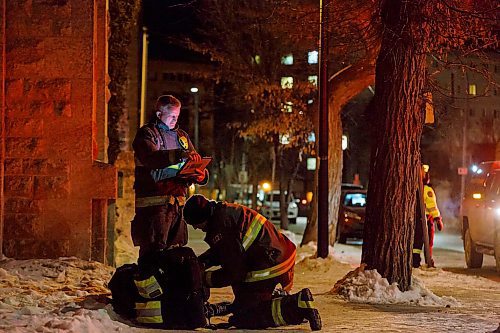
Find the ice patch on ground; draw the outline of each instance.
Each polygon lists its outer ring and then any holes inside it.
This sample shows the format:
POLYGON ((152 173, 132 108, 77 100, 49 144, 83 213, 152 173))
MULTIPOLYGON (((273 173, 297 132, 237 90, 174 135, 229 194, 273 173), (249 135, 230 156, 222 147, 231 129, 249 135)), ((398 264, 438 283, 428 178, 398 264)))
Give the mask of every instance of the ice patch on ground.
POLYGON ((398 288, 397 283, 390 284, 387 279, 382 277, 376 270, 364 270, 364 265, 350 272, 342 279, 338 281, 330 292, 332 294, 338 294, 347 300, 353 302, 375 304, 401 304, 434 307, 458 307, 462 305, 455 298, 444 296, 440 297, 434 294, 433 292, 426 288, 422 280, 414 276, 411 285, 410 290, 403 292, 398 288))

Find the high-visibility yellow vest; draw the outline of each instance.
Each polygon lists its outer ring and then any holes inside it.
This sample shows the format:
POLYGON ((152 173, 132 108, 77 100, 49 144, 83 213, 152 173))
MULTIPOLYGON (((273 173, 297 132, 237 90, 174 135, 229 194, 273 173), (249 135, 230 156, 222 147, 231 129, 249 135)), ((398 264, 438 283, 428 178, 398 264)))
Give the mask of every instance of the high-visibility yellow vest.
POLYGON ((434 218, 438 217, 440 216, 440 212, 437 205, 436 196, 434 191, 431 186, 425 185, 424 186, 424 197, 425 211, 426 215, 430 215, 434 218))

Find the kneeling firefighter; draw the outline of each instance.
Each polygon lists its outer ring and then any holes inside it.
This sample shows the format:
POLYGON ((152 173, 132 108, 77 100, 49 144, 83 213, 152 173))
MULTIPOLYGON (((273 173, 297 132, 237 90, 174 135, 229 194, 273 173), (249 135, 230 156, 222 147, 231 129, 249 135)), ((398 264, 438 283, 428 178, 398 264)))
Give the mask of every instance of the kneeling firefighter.
POLYGON ((312 330, 321 330, 321 320, 318 310, 314 308, 312 293, 306 288, 293 295, 287 293, 292 289, 296 251, 295 245, 278 231, 271 222, 257 212, 243 205, 212 201, 201 195, 194 195, 187 201, 183 212, 186 222, 196 229, 200 229, 206 233, 205 241, 211 247, 199 257, 205 269, 215 266, 222 266, 216 270, 205 270, 203 277, 204 285, 211 288, 232 287, 236 299, 227 310, 233 314, 229 319, 229 324, 236 327, 252 329, 300 324, 305 319, 309 322, 312 330), (273 296, 273 292, 279 284, 283 289, 281 297, 273 296))
POLYGON ((117 313, 139 325, 155 328, 178 329, 193 329, 207 326, 207 312, 205 304, 209 296, 209 290, 202 286, 202 266, 193 251, 187 247, 178 247, 167 250, 163 250, 143 256, 139 260, 138 264, 128 264, 118 268, 107 286, 111 290, 113 308, 117 313))

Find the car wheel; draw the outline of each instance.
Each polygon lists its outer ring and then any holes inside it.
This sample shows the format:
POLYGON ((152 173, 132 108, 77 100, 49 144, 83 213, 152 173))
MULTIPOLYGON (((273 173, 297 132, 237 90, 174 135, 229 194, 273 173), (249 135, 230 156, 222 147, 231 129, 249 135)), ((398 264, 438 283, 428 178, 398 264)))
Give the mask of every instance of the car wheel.
POLYGON ((347 236, 343 233, 341 231, 342 228, 340 224, 338 224, 337 227, 337 231, 336 238, 337 242, 342 244, 346 244, 347 240, 347 236))
POLYGON ((296 224, 297 220, 297 218, 289 218, 289 223, 292 224, 296 224))
POLYGON ((495 228, 494 243, 494 254, 496 262, 496 269, 499 274, 500 272, 500 220, 494 222, 496 226, 495 228))
POLYGON ((464 246, 465 258, 466 264, 468 268, 479 268, 482 266, 483 258, 483 254, 481 253, 476 252, 475 247, 475 245, 471 237, 469 228, 467 227, 464 234, 464 241, 463 239, 464 246))

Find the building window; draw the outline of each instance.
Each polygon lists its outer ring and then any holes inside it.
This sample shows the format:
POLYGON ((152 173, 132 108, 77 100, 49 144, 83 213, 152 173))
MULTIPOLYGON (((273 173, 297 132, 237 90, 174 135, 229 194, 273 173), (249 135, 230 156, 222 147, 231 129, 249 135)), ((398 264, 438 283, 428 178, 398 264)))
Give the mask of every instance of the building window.
POLYGON ((317 64, 318 62, 318 51, 315 50, 313 51, 308 52, 308 64, 317 64))
POLYGON ((281 59, 281 64, 286 65, 293 65, 293 56, 292 54, 288 54, 284 56, 281 59))
POLYGON ((293 110, 293 103, 291 102, 285 102, 283 105, 283 109, 281 109, 285 112, 291 113, 293 110))
POLYGON ((289 76, 285 77, 282 77, 281 80, 281 86, 283 89, 287 89, 287 88, 291 89, 293 86, 293 77, 289 76))
POLYGON ((469 84, 468 94, 474 96, 476 96, 476 85, 474 84, 469 84))
POLYGON ((318 84, 318 76, 316 75, 312 75, 308 76, 308 81, 314 85, 317 86, 318 84))

